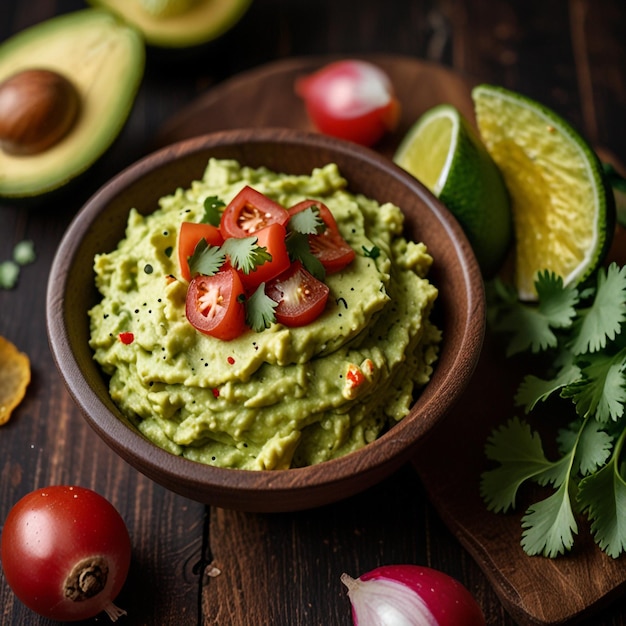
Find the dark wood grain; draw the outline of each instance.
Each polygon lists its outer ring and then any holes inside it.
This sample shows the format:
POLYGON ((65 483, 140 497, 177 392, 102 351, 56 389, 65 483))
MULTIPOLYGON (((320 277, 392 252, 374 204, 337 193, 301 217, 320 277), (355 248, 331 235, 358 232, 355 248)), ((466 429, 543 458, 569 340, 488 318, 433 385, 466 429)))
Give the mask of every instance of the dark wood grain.
MULTIPOLYGON (((36 209, 0 201, 0 259, 7 257, 17 240, 32 238, 38 255, 36 263, 24 268, 18 288, 0 292, 0 333, 12 340, 32 358, 34 377, 26 398, 8 425, 0 429, 0 522, 21 494, 48 483, 70 481, 93 487, 112 500, 129 524, 134 548, 132 572, 118 602, 129 610, 128 624, 350 624, 349 606, 338 579, 343 570, 354 575, 380 564, 401 561, 425 564, 447 571, 466 584, 479 601, 490 626, 511 626, 515 623, 479 566, 445 526, 411 466, 354 499, 308 513, 289 515, 250 515, 203 507, 157 487, 117 458, 89 429, 63 388, 48 351, 45 329, 44 293, 48 272, 56 246, 74 213, 103 182, 152 148, 159 129, 176 112, 234 76, 272 61, 307 55, 333 54, 346 55, 384 53, 440 62, 473 81, 495 82, 542 100, 565 116, 597 145, 626 161, 626 126, 622 121, 626 102, 626 10, 619 0, 467 0, 364 0, 356 5, 345 0, 256 0, 248 14, 225 38, 193 57, 172 59, 150 52, 145 77, 130 119, 112 150, 70 192, 36 209), (212 562, 223 572, 217 577, 207 576, 212 562)), ((0 41, 21 29, 49 17, 86 6, 81 0, 0 1, 0 41)), ((21 607, 0 575, 0 624, 49 624, 21 607)), ((584 619, 587 626, 625 626, 626 608, 617 598, 609 606, 584 619)), ((555 589, 556 600, 568 606, 572 598, 555 589)), ((444 437, 452 441, 460 435, 451 428, 444 437)))

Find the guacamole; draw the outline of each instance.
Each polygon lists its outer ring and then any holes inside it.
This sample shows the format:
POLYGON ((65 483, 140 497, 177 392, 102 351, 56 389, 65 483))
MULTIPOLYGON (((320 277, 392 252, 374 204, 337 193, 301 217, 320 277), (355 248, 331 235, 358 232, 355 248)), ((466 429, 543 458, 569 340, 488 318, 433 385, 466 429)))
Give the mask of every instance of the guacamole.
POLYGON ((103 300, 89 311, 93 354, 108 378, 112 400, 146 437, 171 453, 211 465, 252 470, 307 466, 341 456, 366 445, 407 414, 417 392, 429 379, 437 356, 441 333, 429 318, 438 290, 425 278, 433 261, 424 244, 408 241, 403 237, 403 215, 399 207, 350 193, 348 183, 333 163, 315 170, 309 175, 291 175, 244 167, 234 161, 210 159, 202 179, 161 199, 153 214, 143 216, 131 207, 125 237, 114 251, 95 256, 95 281, 103 300), (187 283, 180 275, 176 252, 178 230, 182 221, 200 222, 204 215, 204 199, 216 196, 227 203, 247 184, 287 208, 307 198, 323 202, 331 210, 343 236, 356 252, 355 260, 341 272, 324 278, 331 291, 324 313, 310 325, 292 328, 275 323, 262 332, 249 331, 227 342, 197 332, 184 315, 187 283))

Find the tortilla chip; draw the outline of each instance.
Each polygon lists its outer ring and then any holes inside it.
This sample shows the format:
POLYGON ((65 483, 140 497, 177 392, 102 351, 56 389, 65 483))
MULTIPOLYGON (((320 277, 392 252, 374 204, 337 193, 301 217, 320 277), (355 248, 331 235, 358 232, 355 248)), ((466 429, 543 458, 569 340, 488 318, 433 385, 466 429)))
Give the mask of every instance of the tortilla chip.
POLYGON ((24 397, 31 378, 30 362, 28 356, 18 350, 14 344, 0 336, 0 426, 8 421, 12 412, 20 403, 24 397))

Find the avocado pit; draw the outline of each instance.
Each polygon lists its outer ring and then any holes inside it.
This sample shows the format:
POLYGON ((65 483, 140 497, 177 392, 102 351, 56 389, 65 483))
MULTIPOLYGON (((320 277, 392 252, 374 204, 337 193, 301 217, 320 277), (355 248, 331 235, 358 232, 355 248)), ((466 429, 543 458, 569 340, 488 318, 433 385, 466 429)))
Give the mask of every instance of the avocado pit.
POLYGON ((54 71, 46 69, 28 69, 13 75, 0 84, 0 147, 5 153, 16 156, 27 156, 41 153, 59 142, 69 131, 78 117, 80 106, 80 97, 76 88, 66 77, 54 71))

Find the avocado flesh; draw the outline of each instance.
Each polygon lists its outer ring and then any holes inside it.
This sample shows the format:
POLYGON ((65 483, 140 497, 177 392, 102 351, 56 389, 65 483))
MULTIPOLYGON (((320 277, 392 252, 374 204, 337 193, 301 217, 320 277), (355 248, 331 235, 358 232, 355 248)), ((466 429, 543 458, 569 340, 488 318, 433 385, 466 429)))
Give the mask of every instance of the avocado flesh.
POLYGON ((70 131, 56 144, 39 154, 27 156, 12 156, 0 151, 0 197, 15 198, 38 196, 62 186, 90 167, 110 146, 121 130, 130 112, 143 75, 145 58, 144 40, 136 30, 122 23, 107 11, 89 8, 56 17, 22 31, 0 44, 0 83, 12 75, 25 69, 42 68, 53 70, 71 80, 81 96, 78 117, 70 131))
POLYGON ((188 10, 180 14, 164 17, 155 17, 146 12, 137 0, 89 0, 91 5, 108 9, 115 13, 142 32, 148 45, 163 48, 184 48, 196 46, 217 38, 231 28, 244 15, 252 0, 199 0, 188 10))

